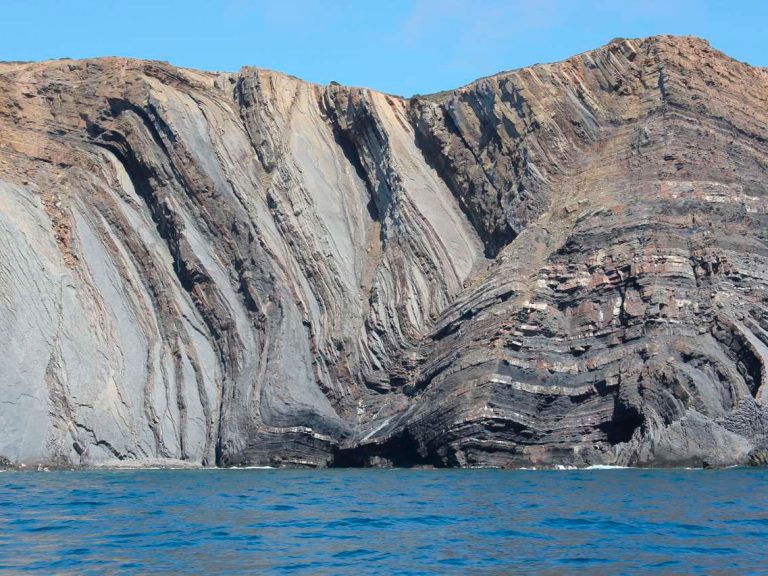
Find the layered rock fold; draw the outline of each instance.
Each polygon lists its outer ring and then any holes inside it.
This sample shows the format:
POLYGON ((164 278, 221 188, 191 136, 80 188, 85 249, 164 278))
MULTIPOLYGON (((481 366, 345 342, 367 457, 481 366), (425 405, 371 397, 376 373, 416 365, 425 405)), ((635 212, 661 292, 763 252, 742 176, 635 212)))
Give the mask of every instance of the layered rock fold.
POLYGON ((768 338, 768 72, 730 59, 695 37, 621 40, 564 61, 502 73, 450 92, 404 99, 367 89, 317 85, 272 72, 247 67, 236 73, 199 72, 162 63, 113 58, 0 64, 0 454, 12 463, 72 465, 185 461, 203 465, 432 465, 443 466, 722 465, 746 463, 768 450, 768 411, 763 402, 768 338))

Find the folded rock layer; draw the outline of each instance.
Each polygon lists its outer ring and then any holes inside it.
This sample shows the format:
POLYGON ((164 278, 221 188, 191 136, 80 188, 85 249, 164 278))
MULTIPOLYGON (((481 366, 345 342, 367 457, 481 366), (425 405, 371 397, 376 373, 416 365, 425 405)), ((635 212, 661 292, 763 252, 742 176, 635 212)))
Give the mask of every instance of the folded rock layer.
POLYGON ((768 71, 729 59, 695 37, 619 40, 561 63, 539 65, 486 78, 454 91, 405 99, 366 89, 318 85, 251 67, 236 73, 210 73, 121 58, 0 64, 0 453, 4 462, 61 466, 184 461, 201 465, 385 466, 726 465, 757 461, 768 445, 768 409, 764 406, 768 331, 768 71))

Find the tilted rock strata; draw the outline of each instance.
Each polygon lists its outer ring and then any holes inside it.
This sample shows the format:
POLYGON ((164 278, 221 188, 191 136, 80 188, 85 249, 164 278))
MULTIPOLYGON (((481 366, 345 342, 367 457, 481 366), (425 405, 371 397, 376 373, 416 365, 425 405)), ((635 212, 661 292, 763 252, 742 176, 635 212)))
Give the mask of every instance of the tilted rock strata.
POLYGON ((313 85, 281 74, 246 68, 235 74, 197 72, 160 63, 118 59, 0 64, 0 347, 0 454, 10 462, 85 465, 166 460, 212 465, 436 465, 440 466, 687 465, 757 463, 768 446, 768 412, 763 403, 768 352, 768 73, 720 55, 699 39, 661 37, 617 42, 566 61, 495 75, 448 93, 403 99, 365 89, 313 85))

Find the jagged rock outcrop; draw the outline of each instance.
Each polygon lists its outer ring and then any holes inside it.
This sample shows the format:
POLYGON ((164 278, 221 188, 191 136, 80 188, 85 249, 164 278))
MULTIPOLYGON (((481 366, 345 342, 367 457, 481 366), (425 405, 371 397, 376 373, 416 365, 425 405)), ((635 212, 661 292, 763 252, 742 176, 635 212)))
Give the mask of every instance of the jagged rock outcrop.
POLYGON ((314 85, 281 74, 244 67, 239 73, 204 73, 155 62, 114 59, 0 64, 0 454, 11 462, 80 465, 179 460, 206 465, 436 465, 440 466, 683 465, 759 463, 768 444, 768 409, 764 405, 768 329, 768 71, 731 60, 697 38, 624 39, 557 64, 540 65, 486 78, 454 91, 405 100, 366 89, 314 85))

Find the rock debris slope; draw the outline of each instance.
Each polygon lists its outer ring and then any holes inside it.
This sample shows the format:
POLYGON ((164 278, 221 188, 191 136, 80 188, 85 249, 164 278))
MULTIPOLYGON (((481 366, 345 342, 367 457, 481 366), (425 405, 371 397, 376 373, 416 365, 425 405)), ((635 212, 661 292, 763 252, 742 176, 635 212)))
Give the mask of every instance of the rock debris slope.
POLYGON ((761 461, 768 443, 768 409, 764 408, 768 330, 768 71, 731 60, 697 38, 660 37, 616 42, 565 61, 499 74, 453 91, 404 99, 366 89, 316 85, 252 67, 233 74, 196 72, 162 63, 119 59, 0 64, 0 455, 9 463, 80 465, 185 461, 205 465, 435 465, 442 466, 721 465, 761 461))

